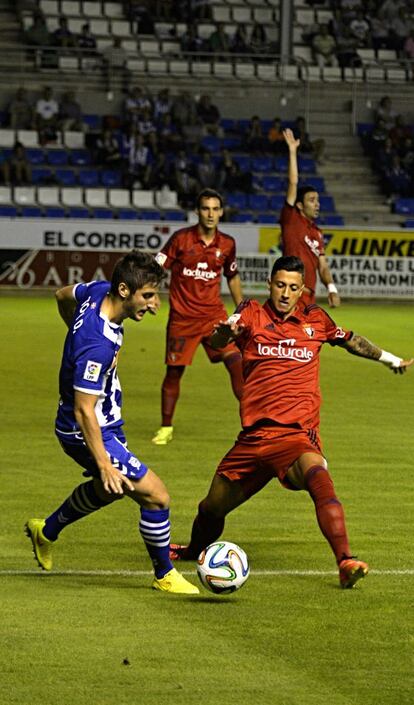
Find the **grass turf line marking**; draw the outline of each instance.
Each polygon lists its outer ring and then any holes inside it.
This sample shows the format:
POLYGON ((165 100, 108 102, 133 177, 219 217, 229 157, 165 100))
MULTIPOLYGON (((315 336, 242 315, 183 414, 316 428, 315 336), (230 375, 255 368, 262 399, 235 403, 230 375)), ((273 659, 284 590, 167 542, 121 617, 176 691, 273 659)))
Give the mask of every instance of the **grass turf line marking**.
MULTIPOLYGON (((12 569, 0 570, 0 576, 25 576, 38 575, 45 576, 50 575, 61 576, 112 577, 132 577, 153 576, 153 571, 135 570, 67 570, 46 572, 39 569, 26 570, 12 569)), ((337 575, 337 571, 333 570, 329 571, 311 570, 251 570, 250 575, 267 577, 265 576, 300 576, 304 577, 311 576, 328 576, 337 575)), ((390 569, 380 570, 372 569, 369 574, 381 576, 389 575, 394 576, 414 576, 414 569, 390 569)), ((184 575, 194 575, 195 569, 193 571, 185 570, 179 571, 184 575)))

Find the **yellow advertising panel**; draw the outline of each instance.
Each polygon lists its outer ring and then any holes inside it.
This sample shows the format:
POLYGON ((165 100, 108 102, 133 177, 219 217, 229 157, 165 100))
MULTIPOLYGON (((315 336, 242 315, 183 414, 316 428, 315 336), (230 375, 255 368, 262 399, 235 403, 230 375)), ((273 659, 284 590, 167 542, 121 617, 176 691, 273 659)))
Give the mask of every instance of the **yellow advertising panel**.
MULTIPOLYGON (((397 257, 414 257, 414 235, 413 231, 402 232, 396 231, 352 230, 329 228, 323 228, 325 243, 325 251, 327 255, 366 256, 397 257)), ((268 252, 280 245, 280 226, 259 227, 259 252, 268 252)))

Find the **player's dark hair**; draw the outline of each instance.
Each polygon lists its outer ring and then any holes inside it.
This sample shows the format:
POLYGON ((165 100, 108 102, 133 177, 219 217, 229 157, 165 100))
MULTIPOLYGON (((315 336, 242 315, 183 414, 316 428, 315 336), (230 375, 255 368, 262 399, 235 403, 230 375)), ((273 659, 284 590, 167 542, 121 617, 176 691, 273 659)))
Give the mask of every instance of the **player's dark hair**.
POLYGON ((221 194, 215 190, 210 188, 206 188, 198 193, 196 204, 196 208, 199 209, 201 204, 202 199, 209 198, 214 198, 218 199, 220 203, 220 207, 223 208, 224 204, 224 200, 221 194))
POLYGON ((270 278, 272 279, 276 272, 283 270, 290 272, 299 272, 304 278, 305 269, 304 264, 301 259, 295 256, 282 256, 277 259, 274 263, 271 272, 270 278))
POLYGON ((111 295, 117 296, 120 283, 125 283, 133 295, 137 289, 140 289, 147 284, 153 284, 158 286, 166 276, 166 273, 162 266, 158 264, 153 254, 137 250, 134 250, 118 261, 114 268, 111 280, 111 295))
POLYGON ((314 192, 312 193, 318 192, 316 188, 311 185, 307 185, 302 187, 298 188, 297 193, 295 204, 299 202, 303 204, 305 195, 308 193, 314 192))

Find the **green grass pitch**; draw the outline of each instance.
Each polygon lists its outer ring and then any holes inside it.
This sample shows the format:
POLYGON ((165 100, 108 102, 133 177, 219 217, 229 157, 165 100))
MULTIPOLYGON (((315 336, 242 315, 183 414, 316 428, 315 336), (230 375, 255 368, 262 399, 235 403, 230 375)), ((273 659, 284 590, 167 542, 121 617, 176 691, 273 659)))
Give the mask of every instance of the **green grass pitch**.
MULTIPOLYGON (((36 567, 22 526, 29 516, 47 516, 82 479, 80 469, 61 452, 53 433, 59 363, 65 330, 51 297, 0 298, 2 423, 1 428, 1 566, 2 608, 0 650, 2 669, 0 705, 160 705, 215 704, 274 705, 411 705, 414 701, 413 419, 414 368, 404 376, 395 376, 384 367, 325 346, 322 356, 321 375, 323 397, 322 437, 339 498, 344 502, 353 551, 371 564, 371 574, 351 592, 339 590, 334 560, 316 525, 312 503, 305 493, 286 492, 276 481, 228 518, 223 537, 240 544, 250 557, 252 574, 242 591, 222 598, 203 591, 197 599, 163 595, 150 590, 150 564, 137 530, 138 509, 127 499, 66 529, 54 549, 55 573, 44 575, 36 567)), ((165 480, 172 498, 172 540, 186 541, 197 505, 206 491, 217 463, 232 443, 239 429, 238 412, 223 365, 210 366, 201 349, 185 375, 175 421, 175 441, 167 447, 154 447, 149 440, 158 426, 167 304, 159 315, 135 326, 128 321, 119 369, 124 395, 125 428, 130 447, 165 480)), ((393 353, 408 357, 414 354, 412 311, 408 305, 346 304, 333 314, 338 323, 359 332, 393 353)), ((196 581, 194 566, 184 566, 196 581)))

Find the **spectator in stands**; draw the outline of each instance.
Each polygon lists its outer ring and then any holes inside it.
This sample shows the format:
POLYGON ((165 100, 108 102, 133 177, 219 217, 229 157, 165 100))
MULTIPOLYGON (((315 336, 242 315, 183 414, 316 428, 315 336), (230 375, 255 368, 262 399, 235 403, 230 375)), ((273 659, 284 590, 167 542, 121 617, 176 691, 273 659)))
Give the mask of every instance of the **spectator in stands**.
POLYGON ((405 41, 413 26, 412 20, 404 7, 399 7, 397 14, 391 21, 389 27, 390 46, 397 51, 399 55, 403 55, 403 52, 405 41))
POLYGON ((169 88, 162 88, 158 93, 154 100, 153 111, 154 120, 159 121, 162 115, 166 113, 171 113, 172 109, 172 100, 170 96, 169 88))
POLYGON ((50 42, 53 46, 63 48, 68 48, 76 46, 76 39, 74 34, 69 30, 67 18, 63 16, 61 16, 58 21, 58 28, 52 33, 50 42))
POLYGON ((217 184, 217 171, 209 151, 205 150, 202 153, 200 162, 198 164, 196 170, 196 174, 200 189, 209 188, 215 188, 217 184))
POLYGON ((357 52, 358 41, 351 31, 350 27, 345 24, 343 28, 336 38, 337 49, 336 50, 339 65, 341 68, 352 67, 356 67, 361 66, 361 60, 357 52))
POLYGON ((228 149, 222 149, 222 158, 218 165, 218 178, 219 188, 228 192, 238 192, 252 193, 252 176, 250 172, 243 172, 238 163, 232 156, 228 149))
POLYGON ((335 39, 332 34, 329 33, 328 25, 321 24, 318 33, 313 37, 312 47, 314 58, 319 67, 330 66, 338 66, 338 60, 336 54, 336 44, 335 39))
POLYGON ((173 0, 156 0, 155 5, 155 11, 154 16, 160 21, 166 22, 170 21, 174 19, 174 9, 173 4, 174 6, 173 0))
POLYGON ((15 130, 22 129, 29 129, 32 127, 33 111, 27 96, 27 91, 21 87, 16 92, 14 97, 10 103, 8 109, 10 127, 15 130))
POLYGON ((142 113, 145 108, 149 109, 152 115, 152 104, 149 96, 145 94, 140 86, 135 86, 128 94, 124 102, 124 106, 125 125, 136 127, 142 113))
POLYGON ((235 54, 241 54, 250 53, 251 50, 249 44, 246 31, 245 25, 239 23, 235 32, 230 42, 230 51, 235 54))
POLYGON ((412 192, 412 185, 410 176, 401 164, 400 158, 398 154, 393 154, 391 168, 387 169, 385 173, 385 177, 383 182, 385 194, 387 197, 387 202, 391 204, 395 198, 399 196, 404 197, 409 197, 412 192))
POLYGON ((80 105, 76 98, 75 91, 68 91, 63 94, 59 107, 59 121, 62 132, 70 131, 83 132, 85 128, 82 116, 82 110, 80 105))
POLYGON ((378 142, 376 146, 376 151, 372 155, 372 165, 374 170, 380 174, 381 178, 383 178, 386 172, 392 168, 393 158, 396 152, 390 137, 386 137, 385 141, 378 142))
POLYGON ((36 47, 47 47, 50 43, 50 35, 44 15, 40 10, 36 10, 32 16, 32 25, 25 31, 25 40, 28 45, 36 47))
POLYGON ((11 154, 10 157, 1 164, 2 175, 5 184, 8 185, 12 184, 16 186, 26 185, 31 183, 32 179, 30 163, 27 158, 24 146, 21 142, 16 141, 11 154))
POLYGON ((267 138, 271 151, 272 151, 278 154, 283 153, 287 153, 287 148, 283 133, 281 120, 279 117, 275 117, 269 129, 267 134, 267 138))
POLYGON ((296 140, 299 139, 300 143, 298 150, 299 155, 302 154, 306 154, 310 156, 320 163, 323 158, 325 147, 325 141, 322 139, 311 140, 310 136, 306 129, 306 123, 304 117, 298 116, 295 121, 295 125, 293 129, 293 134, 296 140))
POLYGON ((172 181, 171 166, 164 151, 159 151, 151 165, 148 180, 148 188, 159 190, 167 186, 170 188, 172 181))
POLYGON ((368 138, 365 142, 365 148, 369 155, 374 158, 378 151, 384 144, 389 137, 389 131, 384 120, 380 118, 378 118, 371 133, 368 138))
POLYGON ((173 123, 176 124, 179 129, 189 126, 193 126, 197 124, 197 105, 195 99, 189 91, 182 91, 173 99, 172 112, 173 123))
POLYGON ((387 23, 390 23, 398 13, 398 11, 400 8, 405 6, 405 0, 385 0, 380 4, 379 11, 382 16, 383 16, 387 23))
POLYGON ((209 51, 215 54, 217 58, 222 59, 226 59, 226 54, 229 54, 230 50, 230 37, 226 34, 224 26, 221 22, 216 24, 216 29, 213 31, 208 40, 208 51, 209 51))
POLYGON ((89 23, 82 24, 81 33, 77 37, 76 43, 81 52, 82 57, 90 57, 95 56, 97 47, 96 39, 91 32, 89 23))
POLYGON ((264 56, 269 53, 270 49, 269 43, 266 32, 265 27, 259 22, 254 23, 250 37, 250 43, 251 53, 255 56, 255 60, 260 60, 260 56, 264 56))
POLYGON ((361 6, 361 0, 339 0, 339 4, 341 11, 343 17, 345 22, 349 22, 356 17, 356 13, 361 6))
POLYGON ((174 124, 170 113, 164 113, 159 121, 157 129, 158 141, 160 149, 165 152, 175 152, 182 147, 183 138, 179 128, 174 124))
POLYGON ((349 26, 352 34, 358 42, 358 47, 369 47, 371 42, 370 41, 370 25, 365 16, 363 10, 358 10, 354 19, 352 19, 349 26))
POLYGON ((259 116, 253 115, 251 119, 247 128, 245 135, 247 150, 250 152, 255 153, 264 152, 268 145, 266 136, 263 134, 263 130, 261 122, 259 116))
POLYGON ((205 135, 210 134, 219 137, 223 137, 223 131, 220 125, 221 116, 218 107, 214 104, 211 101, 210 95, 206 94, 202 94, 199 99, 197 106, 197 114, 200 120, 205 135))
POLYGON ((374 7, 368 14, 367 16, 370 26, 371 47, 376 51, 379 49, 390 49, 390 41, 388 27, 388 23, 381 13, 381 11, 376 12, 374 7))
POLYGON ((40 97, 36 103, 35 110, 35 126, 39 135, 39 143, 43 145, 49 142, 56 141, 57 135, 59 112, 59 107, 57 102, 53 96, 53 92, 51 87, 48 86, 44 88, 41 98, 40 97))
POLYGON ((399 151, 407 138, 411 139, 413 135, 413 131, 411 126, 407 124, 403 116, 398 114, 395 119, 395 125, 391 128, 389 132, 389 136, 395 149, 399 151))
POLYGON ((198 29, 196 23, 192 22, 187 25, 187 29, 180 39, 180 44, 181 50, 184 54, 188 53, 192 55, 192 60, 197 60, 197 53, 205 51, 205 47, 203 39, 198 35, 198 29))
POLYGON ((124 4, 124 11, 129 20, 131 28, 131 33, 140 35, 144 34, 153 35, 155 30, 153 15, 151 8, 151 0, 127 0, 124 4))
POLYGON ((412 62, 414 59, 414 29, 411 29, 409 35, 406 37, 403 48, 404 56, 406 58, 412 62))
POLYGON ((396 111, 393 108, 391 98, 388 96, 383 96, 380 101, 377 109, 375 115, 375 122, 377 123, 381 120, 383 123, 385 128, 389 130, 394 127, 397 115, 396 111))
POLYGON ((150 107, 144 107, 141 112, 138 120, 136 126, 137 131, 144 136, 144 140, 148 142, 149 138, 152 133, 156 133, 156 126, 154 121, 152 118, 152 112, 150 107))
POLYGON ((211 0, 188 0, 190 16, 195 17, 200 20, 211 20, 211 0))
POLYGON ((119 143, 112 129, 107 127, 103 131, 96 141, 96 147, 95 158, 97 163, 102 166, 108 168, 120 168, 122 160, 119 143))
POLYGON ((120 77, 122 82, 122 90, 127 93, 130 77, 130 72, 127 67, 127 53, 121 44, 121 39, 118 37, 114 37, 112 46, 107 47, 102 53, 103 63, 103 71, 106 84, 106 88, 107 92, 111 92, 113 83, 116 77, 120 77))
POLYGON ((129 188, 136 188, 147 189, 149 186, 149 181, 153 159, 150 149, 145 143, 144 138, 140 133, 135 133, 135 139, 131 142, 130 151, 128 157, 128 169, 125 175, 125 185, 129 188))
POLYGON ((173 190, 177 191, 180 207, 192 209, 195 205, 197 195, 199 191, 199 185, 194 172, 194 166, 184 150, 180 150, 174 162, 173 185, 173 190))

